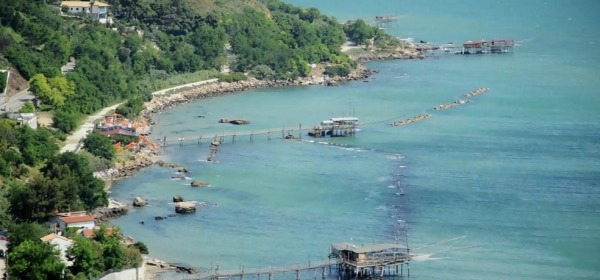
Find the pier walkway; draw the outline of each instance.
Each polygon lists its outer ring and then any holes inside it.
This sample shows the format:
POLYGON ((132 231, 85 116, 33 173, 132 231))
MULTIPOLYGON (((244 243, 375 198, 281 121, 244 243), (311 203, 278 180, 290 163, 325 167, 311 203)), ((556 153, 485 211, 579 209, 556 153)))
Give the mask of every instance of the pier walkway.
POLYGON ((316 262, 309 262, 305 264, 301 264, 276 267, 263 267, 246 269, 242 266, 239 270, 220 271, 218 267, 213 271, 206 272, 190 275, 188 279, 206 280, 215 279, 230 279, 237 278, 242 279, 246 277, 255 277, 259 278, 263 275, 267 275, 269 280, 273 279, 276 273, 284 275, 287 273, 291 273, 290 277, 296 277, 293 279, 300 279, 301 273, 308 271, 313 271, 313 274, 320 273, 321 277, 324 278, 328 275, 330 275, 332 267, 341 263, 337 260, 332 258, 332 260, 316 262))
POLYGON ((185 143, 196 142, 200 144, 205 141, 217 141, 224 143, 228 139, 235 143, 239 137, 248 136, 250 137, 250 141, 252 141, 254 136, 264 135, 269 140, 276 138, 287 139, 301 139, 304 133, 302 132, 308 132, 312 127, 300 125, 296 126, 291 126, 279 128, 264 129, 247 131, 241 131, 223 132, 200 134, 195 134, 185 135, 177 134, 176 137, 169 137, 165 136, 161 139, 157 139, 158 144, 166 145, 170 143, 178 143, 182 145, 185 143))

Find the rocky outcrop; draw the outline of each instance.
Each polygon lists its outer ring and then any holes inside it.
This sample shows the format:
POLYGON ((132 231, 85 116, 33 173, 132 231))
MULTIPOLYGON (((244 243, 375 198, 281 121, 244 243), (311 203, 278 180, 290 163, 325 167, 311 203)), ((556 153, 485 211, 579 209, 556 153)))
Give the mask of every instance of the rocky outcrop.
POLYGON ((367 51, 359 54, 355 59, 359 62, 364 62, 376 60, 387 60, 410 59, 424 59, 425 57, 422 52, 415 48, 404 48, 400 49, 387 51, 367 51))
POLYGON ((192 181, 190 185, 193 187, 205 187, 209 186, 209 183, 208 182, 200 181, 192 181))
POLYGON ((222 123, 228 123, 236 125, 242 125, 249 124, 250 122, 250 121, 239 119, 232 119, 222 118, 217 122, 222 123))
POLYGON ((114 168, 108 169, 103 171, 95 172, 94 176, 103 180, 109 184, 113 181, 121 178, 131 176, 135 174, 136 172, 157 162, 158 152, 159 151, 147 149, 137 153, 134 158, 130 160, 123 163, 116 163, 114 168))
POLYGON ((184 198, 180 195, 175 195, 174 197, 173 195, 172 201, 175 202, 183 202, 184 200, 184 198))
POLYGON ((136 207, 143 207, 147 205, 147 200, 144 199, 138 196, 139 197, 135 197, 132 203, 133 206, 136 207))
POLYGON ((177 202, 175 205, 175 212, 179 214, 185 214, 192 213, 196 212, 196 204, 192 202, 177 202))
POLYGON ((111 219, 127 214, 128 210, 129 209, 125 206, 120 206, 122 207, 105 207, 97 208, 92 211, 92 214, 96 221, 100 223, 101 222, 105 222, 111 219))

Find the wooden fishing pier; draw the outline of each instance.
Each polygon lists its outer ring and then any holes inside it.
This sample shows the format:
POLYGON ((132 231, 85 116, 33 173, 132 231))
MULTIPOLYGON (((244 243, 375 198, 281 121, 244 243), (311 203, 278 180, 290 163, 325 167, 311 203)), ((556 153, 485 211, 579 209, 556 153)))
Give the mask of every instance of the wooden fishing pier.
POLYGON ((277 267, 246 269, 241 265, 239 270, 227 271, 221 271, 218 265, 214 270, 206 272, 192 275, 186 279, 208 280, 227 279, 242 279, 254 277, 259 280, 261 276, 267 276, 269 280, 273 280, 277 275, 286 278, 286 274, 290 274, 293 279, 299 280, 304 275, 312 273, 311 278, 316 279, 318 273, 323 280, 329 277, 344 279, 360 279, 390 276, 403 275, 405 263, 407 267, 407 276, 410 276, 410 269, 409 265, 411 258, 409 249, 401 245, 387 243, 364 245, 357 245, 349 243, 336 243, 331 245, 328 260, 317 262, 310 262, 303 264, 277 267))
POLYGON ((157 138, 158 144, 165 146, 169 143, 178 143, 181 147, 185 143, 196 142, 201 145, 204 141, 212 142, 217 141, 224 144, 228 138, 233 143, 242 137, 249 137, 249 141, 253 141, 255 136, 266 136, 267 140, 271 140, 275 138, 301 140, 305 132, 308 136, 317 137, 324 137, 329 136, 334 137, 353 136, 357 132, 359 124, 358 118, 354 117, 338 117, 323 121, 319 125, 311 127, 300 124, 296 127, 292 126, 277 128, 247 131, 240 131, 214 133, 195 135, 185 135, 177 134, 177 138, 168 138, 164 135, 162 139, 157 138))

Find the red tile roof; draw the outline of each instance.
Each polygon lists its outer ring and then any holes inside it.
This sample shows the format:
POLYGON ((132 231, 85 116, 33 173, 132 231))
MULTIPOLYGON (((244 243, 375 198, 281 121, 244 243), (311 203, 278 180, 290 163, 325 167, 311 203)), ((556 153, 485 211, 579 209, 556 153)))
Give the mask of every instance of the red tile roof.
POLYGON ((84 215, 82 216, 73 216, 63 217, 59 217, 59 219, 68 224, 72 223, 87 222, 94 221, 94 217, 89 215, 84 215))

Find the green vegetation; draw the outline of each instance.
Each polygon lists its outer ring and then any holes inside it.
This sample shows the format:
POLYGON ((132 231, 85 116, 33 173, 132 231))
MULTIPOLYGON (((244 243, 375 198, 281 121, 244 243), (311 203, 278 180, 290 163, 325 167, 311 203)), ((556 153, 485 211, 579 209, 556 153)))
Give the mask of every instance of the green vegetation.
POLYGON ((61 261, 58 249, 49 243, 42 243, 39 239, 36 241, 26 240, 12 250, 8 256, 8 267, 7 272, 10 277, 16 279, 46 280, 47 279, 64 279, 64 272, 66 265, 61 261))
POLYGON ((7 82, 8 72, 0 72, 0 93, 2 93, 5 89, 6 85, 7 87, 7 82))
POLYGON ((142 262, 140 250, 134 246, 124 246, 120 243, 122 236, 118 229, 109 230, 105 227, 101 227, 95 231, 93 239, 88 239, 81 237, 76 237, 74 245, 67 250, 67 257, 73 261, 73 265, 69 269, 72 274, 79 279, 94 279, 100 275, 103 271, 112 270, 119 270, 128 267, 136 267, 142 262))
POLYGON ((113 160, 115 153, 115 148, 112 143, 110 139, 106 136, 96 131, 94 131, 86 137, 83 143, 83 147, 90 153, 95 156, 109 160, 113 160))
POLYGON ((243 73, 232 73, 230 74, 220 74, 217 76, 219 80, 219 81, 226 82, 235 82, 240 81, 247 80, 247 76, 243 73))

